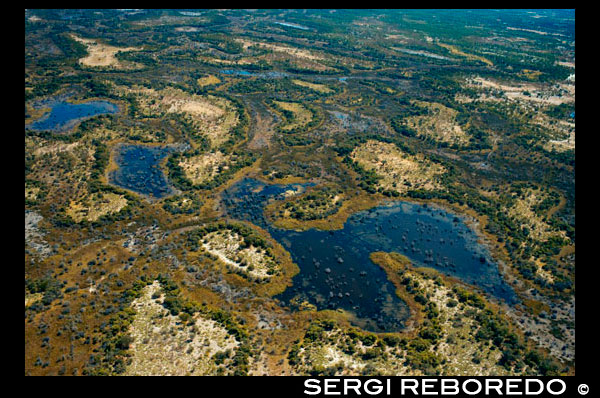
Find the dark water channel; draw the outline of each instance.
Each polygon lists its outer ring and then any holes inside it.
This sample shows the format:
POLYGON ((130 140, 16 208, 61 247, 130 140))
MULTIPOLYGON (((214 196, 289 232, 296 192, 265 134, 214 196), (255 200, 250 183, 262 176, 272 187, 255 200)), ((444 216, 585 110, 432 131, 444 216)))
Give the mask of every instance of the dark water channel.
POLYGON ((249 221, 268 230, 272 236, 288 250, 300 269, 300 273, 293 278, 293 286, 276 297, 288 305, 292 299, 306 300, 321 309, 331 309, 342 308, 355 316, 353 323, 365 329, 378 332, 401 330, 409 314, 407 305, 396 296, 394 287, 383 270, 369 259, 370 253, 377 251, 395 251, 405 255, 418 265, 428 266, 481 288, 491 295, 511 303, 516 299, 514 293, 502 278, 487 249, 477 242, 477 235, 464 222, 462 218, 436 207, 398 201, 393 201, 381 206, 354 214, 347 221, 342 230, 330 231, 310 230, 299 232, 275 228, 268 224, 263 215, 263 209, 269 199, 281 199, 285 191, 301 185, 267 185, 254 179, 244 179, 234 185, 223 193, 223 202, 229 217, 249 221))

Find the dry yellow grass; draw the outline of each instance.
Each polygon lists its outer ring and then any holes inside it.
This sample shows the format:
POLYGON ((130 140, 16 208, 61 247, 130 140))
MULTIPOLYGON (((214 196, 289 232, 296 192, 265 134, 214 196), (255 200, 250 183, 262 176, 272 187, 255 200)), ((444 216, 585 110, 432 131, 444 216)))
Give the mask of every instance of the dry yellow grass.
POLYGON ((25 199, 33 201, 37 199, 37 195, 39 194, 41 188, 33 186, 27 187, 26 185, 25 190, 25 199))
POLYGON ((137 69, 143 66, 135 63, 123 63, 116 58, 116 54, 119 52, 140 51, 140 48, 132 47, 117 47, 105 44, 95 39, 84 39, 74 35, 70 35, 73 39, 83 44, 87 47, 88 55, 78 61, 85 66, 94 67, 111 67, 117 69, 137 69))
POLYGON ((528 227, 530 237, 538 241, 543 242, 547 241, 551 236, 558 235, 562 237, 567 237, 564 231, 557 231, 553 228, 538 215, 534 211, 534 206, 538 204, 548 197, 548 194, 538 189, 527 189, 524 194, 516 198, 515 203, 510 208, 506 209, 509 216, 513 218, 523 227, 528 227))
POLYGON ((217 65, 248 65, 253 63, 250 58, 230 59, 222 59, 213 57, 201 56, 201 55, 197 57, 201 61, 208 64, 217 65))
POLYGON ((229 168, 227 164, 231 159, 232 155, 225 155, 219 151, 212 153, 206 153, 188 158, 184 158, 179 164, 183 170, 187 179, 196 185, 210 180, 223 171, 229 168))
POLYGON ((552 89, 539 84, 527 83, 502 83, 477 76, 466 80, 467 87, 479 89, 484 92, 479 95, 478 99, 486 101, 498 101, 503 99, 533 103, 537 103, 543 105, 559 105, 565 103, 572 103, 575 99, 575 89, 574 84, 559 84, 557 89, 552 89))
POLYGON ((132 93, 136 95, 140 104, 141 112, 149 116, 162 115, 170 113, 177 113, 187 116, 197 130, 209 139, 213 148, 218 146, 230 138, 230 131, 239 121, 238 115, 232 103, 226 99, 214 96, 202 96, 189 94, 181 90, 170 87, 162 90, 155 90, 142 87, 116 87, 115 91, 123 95, 132 93))
POLYGON ((26 293, 25 296, 25 307, 28 307, 40 301, 43 297, 43 293, 26 293))
POLYGON ((49 197, 68 208, 68 200, 88 195, 87 186, 94 160, 94 150, 92 146, 81 142, 77 145, 61 144, 56 145, 50 144, 45 140, 34 139, 36 140, 26 140, 26 146, 28 153, 36 154, 28 178, 42 182, 48 189, 49 197))
POLYGON ((290 130, 307 125, 312 119, 312 113, 302 105, 298 103, 292 102, 274 101, 275 104, 281 108, 294 114, 294 118, 291 123, 286 124, 282 126, 282 130, 290 130))
POLYGON ((320 84, 308 82, 296 79, 295 78, 292 82, 297 85, 304 87, 306 87, 321 93, 329 93, 333 91, 333 90, 323 84, 320 84))
POLYGON ((232 268, 256 279, 270 279, 274 273, 269 273, 270 270, 277 271, 279 268, 272 257, 263 249, 252 246, 239 250, 244 240, 243 237, 228 230, 222 230, 209 233, 202 238, 202 244, 205 250, 218 258, 228 267, 232 268))
POLYGON ((192 325, 184 325, 179 318, 170 314, 161 304, 164 299, 163 295, 156 297, 160 290, 160 285, 157 281, 153 284, 145 287, 143 295, 132 303, 132 307, 137 312, 130 328, 130 334, 134 340, 130 347, 132 354, 131 363, 127 366, 125 375, 208 375, 215 374, 217 367, 213 359, 214 354, 228 350, 234 351, 239 345, 236 339, 228 334, 226 329, 212 320, 202 317, 199 313, 194 316, 192 325))
POLYGON ((420 106, 429 109, 430 115, 413 116, 405 119, 408 126, 416 131, 419 136, 428 136, 433 138, 438 141, 453 144, 464 145, 468 143, 468 139, 467 135, 460 126, 456 122, 457 111, 438 103, 431 103, 420 101, 413 101, 420 106))
POLYGON ((390 190, 394 190, 400 193, 404 193, 410 189, 420 189, 431 190, 441 188, 437 178, 446 171, 444 167, 433 163, 427 159, 421 154, 414 156, 404 153, 395 145, 391 143, 385 143, 373 140, 369 140, 364 144, 354 149, 351 155, 352 159, 367 170, 372 170, 382 178, 378 183, 380 187, 390 190))
POLYGON ((117 213, 127 205, 127 200, 123 195, 119 195, 111 192, 106 193, 95 193, 77 200, 72 200, 66 211, 67 215, 77 222, 80 222, 84 220, 91 221, 95 221, 104 215, 117 213))
POLYGON ((242 44, 244 49, 246 49, 251 46, 257 46, 268 49, 275 52, 281 52, 298 58, 312 60, 319 60, 324 59, 320 56, 315 55, 307 50, 297 48, 284 45, 279 45, 275 44, 252 41, 243 39, 235 39, 242 44))
POLYGON ((221 82, 221 80, 215 76, 213 75, 208 75, 208 76, 200 78, 197 80, 197 84, 201 87, 217 84, 221 82))
MULTIPOLYGON (((459 302, 458 296, 453 290, 454 285, 463 286, 456 279, 442 275, 435 270, 430 268, 412 266, 407 258, 397 253, 374 252, 371 256, 372 261, 383 267, 388 275, 394 275, 399 270, 403 270, 402 279, 407 277, 418 284, 429 301, 435 305, 439 312, 438 318, 441 326, 441 338, 438 344, 432 346, 430 350, 444 359, 441 369, 441 375, 506 375, 511 373, 497 363, 503 354, 488 341, 477 341, 474 337, 480 326, 476 314, 485 310, 470 306, 459 302)), ((400 278, 393 277, 393 282, 397 287, 401 285, 400 278)), ((486 307, 495 311, 498 309, 484 300, 486 307)))
POLYGON ((437 45, 444 48, 448 49, 452 54, 464 57, 471 60, 477 60, 483 62, 489 66, 493 66, 493 63, 489 60, 488 59, 481 56, 466 53, 460 50, 456 47, 452 45, 442 43, 438 42, 437 45))

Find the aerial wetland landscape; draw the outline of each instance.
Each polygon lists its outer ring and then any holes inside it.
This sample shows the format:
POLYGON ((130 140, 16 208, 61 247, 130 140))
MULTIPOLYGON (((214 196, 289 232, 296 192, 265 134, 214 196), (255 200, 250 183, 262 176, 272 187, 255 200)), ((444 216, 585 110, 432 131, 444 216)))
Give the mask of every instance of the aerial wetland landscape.
POLYGON ((25 10, 25 375, 386 375, 494 376, 575 375, 575 12, 571 10, 36 10, 25 10))

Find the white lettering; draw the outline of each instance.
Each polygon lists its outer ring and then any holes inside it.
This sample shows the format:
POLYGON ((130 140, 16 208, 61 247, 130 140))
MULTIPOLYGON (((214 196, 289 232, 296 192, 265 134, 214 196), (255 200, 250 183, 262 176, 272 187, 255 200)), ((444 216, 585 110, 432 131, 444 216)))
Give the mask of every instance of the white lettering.
POLYGON ((482 386, 480 382, 476 379, 468 379, 464 381, 462 385, 462 390, 468 395, 475 395, 482 391, 482 386), (471 383, 473 382, 477 384, 477 390, 475 391, 470 391, 466 388, 467 384, 471 383))
POLYGON ((538 395, 542 393, 544 389, 544 386, 542 381, 538 379, 526 379, 525 384, 525 395, 538 395), (533 381, 534 382, 538 384, 539 388, 539 390, 533 393, 530 389, 530 385, 533 381))
POLYGON ((501 388, 502 388, 503 383, 501 379, 486 379, 485 388, 485 393, 486 395, 490 395, 490 390, 495 390, 498 395, 503 395, 501 388), (494 385, 491 385, 493 381, 494 385))
POLYGON ((348 395, 348 391, 352 389, 353 390, 355 391, 357 395, 361 395, 360 390, 361 383, 360 379, 344 379, 344 395, 348 395), (356 384, 352 386, 350 384, 351 382, 356 384))
POLYGON ((563 380, 557 379, 552 379, 547 383, 546 388, 549 393, 553 395, 559 395, 563 393, 566 389, 566 385, 563 380), (558 392, 556 392, 550 388, 551 385, 556 382, 558 382, 562 385, 562 389, 558 392))
POLYGON ((368 379, 364 384, 364 389, 367 394, 372 395, 376 395, 380 394, 383 390, 383 386, 381 385, 381 381, 377 379, 368 379), (374 389, 370 391, 368 387, 371 383, 376 383, 377 385, 374 389))
POLYGON ((514 388, 518 388, 518 384, 515 384, 515 382, 518 383, 522 380, 518 379, 507 379, 506 382, 506 394, 509 395, 522 395, 522 392, 518 391, 514 391, 514 388))
POLYGON ((320 394, 321 390, 321 388, 319 384, 321 382, 317 379, 307 379, 304 384, 306 389, 307 388, 314 388, 315 390, 314 392, 304 389, 304 393, 308 395, 315 395, 320 394))
POLYGON ((335 383, 339 383, 339 379, 325 379, 324 382, 325 387, 324 388, 324 394, 327 395, 341 395, 341 391, 330 391, 330 387, 336 388, 335 387, 335 383))
POLYGON ((422 395, 438 395, 438 391, 427 391, 428 388, 434 388, 435 384, 434 383, 438 380, 436 379, 422 379, 422 395))
POLYGON ((401 379, 401 395, 405 395, 405 391, 410 389, 413 393, 413 395, 419 395, 417 391, 418 383, 418 381, 414 379, 401 379), (408 381, 409 382, 414 383, 412 386, 407 386, 408 381))
POLYGON ((442 379, 441 382, 441 394, 444 395, 458 395, 459 393, 459 386, 458 388, 459 383, 458 380, 454 379, 442 379))

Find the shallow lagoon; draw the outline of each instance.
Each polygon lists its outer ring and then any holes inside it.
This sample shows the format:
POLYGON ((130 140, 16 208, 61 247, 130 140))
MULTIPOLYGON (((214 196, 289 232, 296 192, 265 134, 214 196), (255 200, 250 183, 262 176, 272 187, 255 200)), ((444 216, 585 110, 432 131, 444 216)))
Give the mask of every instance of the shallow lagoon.
POLYGON ((278 185, 267 185, 254 179, 244 179, 234 185, 223 193, 223 199, 228 215, 233 218, 249 221, 268 230, 270 234, 290 252, 301 271, 293 279, 293 286, 276 297, 288 305, 292 299, 306 300, 321 309, 342 308, 356 316, 352 323, 365 329, 375 331, 389 331, 402 329, 409 314, 406 304, 396 296, 394 287, 383 270, 369 259, 370 252, 379 251, 394 251, 407 255, 416 265, 428 266, 477 286, 492 295, 510 303, 515 303, 515 294, 502 278, 485 247, 477 242, 477 235, 464 222, 462 218, 436 207, 398 201, 394 201, 378 207, 351 215, 342 230, 330 231, 311 230, 300 232, 275 228, 266 222, 263 215, 263 209, 269 198, 281 199, 284 192, 302 184, 278 185))
POLYGON ((160 167, 160 162, 168 155, 178 150, 178 148, 173 146, 160 146, 128 145, 121 145, 115 149, 114 160, 119 167, 109 174, 109 182, 120 187, 145 195, 160 198, 167 196, 175 192, 160 167))
POLYGON ((36 105, 37 108, 42 107, 51 107, 50 111, 45 114, 40 118, 25 127, 29 129, 39 131, 45 131, 64 132, 70 130, 78 123, 98 115, 119 113, 119 106, 109 101, 91 101, 78 104, 70 103, 63 99, 50 99, 36 105))

